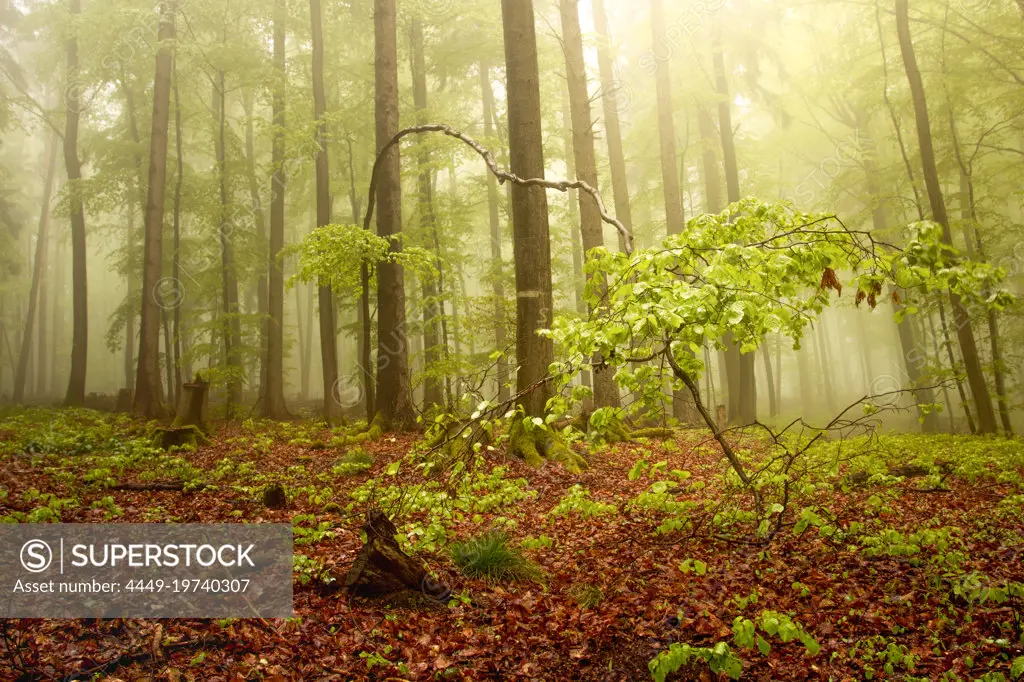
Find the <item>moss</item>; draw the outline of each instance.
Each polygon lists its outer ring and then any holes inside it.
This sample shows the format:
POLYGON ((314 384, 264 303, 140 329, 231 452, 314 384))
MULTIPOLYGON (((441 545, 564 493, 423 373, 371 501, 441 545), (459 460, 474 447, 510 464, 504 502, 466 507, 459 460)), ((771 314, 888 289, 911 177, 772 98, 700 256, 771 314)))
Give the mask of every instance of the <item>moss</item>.
POLYGON ((572 450, 556 435, 545 429, 538 428, 527 430, 523 425, 522 419, 513 419, 510 430, 508 450, 510 454, 521 458, 532 466, 541 466, 546 459, 555 462, 563 464, 570 473, 578 474, 588 468, 586 460, 572 450))

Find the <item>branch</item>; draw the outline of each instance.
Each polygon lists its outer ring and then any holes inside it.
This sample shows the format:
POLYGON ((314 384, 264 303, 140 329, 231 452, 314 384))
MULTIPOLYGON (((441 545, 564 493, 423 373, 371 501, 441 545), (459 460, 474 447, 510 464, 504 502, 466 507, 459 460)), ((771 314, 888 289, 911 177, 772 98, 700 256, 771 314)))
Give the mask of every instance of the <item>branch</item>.
POLYGON ((415 134, 438 132, 461 141, 473 149, 485 162, 489 170, 498 180, 501 185, 507 182, 526 187, 537 186, 564 192, 574 189, 586 192, 594 198, 603 221, 613 226, 623 238, 627 254, 633 251, 633 235, 621 221, 609 214, 598 190, 582 180, 549 181, 542 178, 523 179, 508 171, 501 169, 497 164, 492 153, 471 137, 444 124, 424 124, 405 128, 396 133, 379 151, 374 162, 368 194, 368 204, 363 225, 364 229, 369 230, 374 211, 379 167, 385 154, 405 137, 415 134))

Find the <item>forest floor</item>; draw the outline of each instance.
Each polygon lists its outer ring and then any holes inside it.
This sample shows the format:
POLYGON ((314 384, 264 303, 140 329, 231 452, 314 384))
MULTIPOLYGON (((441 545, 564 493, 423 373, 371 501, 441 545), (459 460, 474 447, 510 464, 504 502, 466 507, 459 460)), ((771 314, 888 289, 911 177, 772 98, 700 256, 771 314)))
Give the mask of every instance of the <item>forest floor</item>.
MULTIPOLYGON (((209 445, 166 455, 153 453, 141 422, 92 412, 30 410, 0 415, 0 520, 10 522, 293 522, 297 552, 311 557, 296 574, 293 620, 25 620, 4 622, 0 654, 0 679, 219 680, 650 680, 648 662, 673 643, 739 660, 743 680, 1012 679, 1024 668, 1024 445, 1014 440, 892 435, 838 464, 802 477, 769 544, 743 531, 744 501, 724 493, 726 465, 703 431, 680 431, 674 439, 618 444, 588 454, 590 469, 577 477, 552 464, 536 470, 494 451, 476 474, 466 474, 468 500, 438 512, 441 487, 423 486, 423 475, 406 459, 396 473, 394 465, 413 449, 413 436, 390 436, 356 445, 346 435, 309 423, 251 422, 218 426, 209 445), (448 605, 414 609, 347 596, 339 586, 361 545, 359 529, 371 482, 378 502, 418 490, 399 527, 411 531, 412 547, 454 592, 448 605), (539 582, 490 582, 463 576, 444 547, 496 527, 543 572, 539 582), (114 491, 109 484, 181 477, 214 485, 201 491, 114 491), (291 499, 283 510, 265 509, 258 493, 268 480, 283 481, 291 499), (787 614, 800 636, 766 624, 775 614, 787 614), (739 617, 757 625, 757 646, 740 635, 739 617), (921 465, 924 476, 892 476, 892 466, 921 465), (871 474, 850 480, 854 468, 871 474)), ((691 661, 668 679, 719 679, 706 663, 691 661)))

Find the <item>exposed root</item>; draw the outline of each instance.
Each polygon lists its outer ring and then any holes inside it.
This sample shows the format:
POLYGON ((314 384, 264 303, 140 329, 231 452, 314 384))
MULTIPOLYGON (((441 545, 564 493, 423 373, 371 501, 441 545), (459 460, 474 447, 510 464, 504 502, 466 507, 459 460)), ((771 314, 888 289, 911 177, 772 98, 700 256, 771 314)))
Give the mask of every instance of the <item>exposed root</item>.
POLYGON ((563 442, 558 436, 547 429, 524 427, 522 419, 513 419, 509 432, 508 453, 521 458, 532 466, 541 467, 546 460, 562 464, 570 473, 579 474, 588 468, 585 458, 576 453, 563 442))

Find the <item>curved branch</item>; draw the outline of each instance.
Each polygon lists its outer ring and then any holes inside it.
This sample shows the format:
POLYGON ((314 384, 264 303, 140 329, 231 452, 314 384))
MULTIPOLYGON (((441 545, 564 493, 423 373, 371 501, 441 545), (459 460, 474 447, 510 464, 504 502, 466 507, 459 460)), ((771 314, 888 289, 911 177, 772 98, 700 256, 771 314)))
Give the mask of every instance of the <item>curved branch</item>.
POLYGON ((438 132, 461 141, 470 147, 483 159, 489 170, 498 180, 501 185, 507 182, 526 187, 537 186, 564 192, 574 189, 586 192, 592 196, 597 204, 602 220, 614 227, 623 238, 627 254, 633 251, 633 235, 620 220, 609 214, 598 190, 582 180, 549 181, 542 178, 523 179, 508 171, 501 169, 497 164, 492 153, 471 137, 445 124, 424 124, 405 128, 397 132, 379 151, 374 162, 368 194, 368 204, 363 224, 364 229, 369 230, 374 211, 379 167, 385 154, 405 137, 411 135, 438 132))

